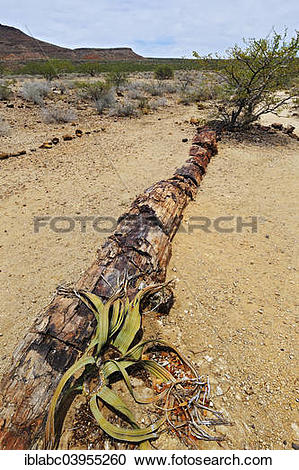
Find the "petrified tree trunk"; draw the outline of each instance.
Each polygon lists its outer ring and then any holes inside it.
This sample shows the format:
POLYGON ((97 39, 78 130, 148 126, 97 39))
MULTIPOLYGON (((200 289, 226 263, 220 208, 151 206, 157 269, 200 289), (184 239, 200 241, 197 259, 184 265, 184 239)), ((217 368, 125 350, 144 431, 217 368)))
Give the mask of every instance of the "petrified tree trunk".
MULTIPOLYGON (((106 298, 110 297, 114 288, 118 285, 120 276, 126 272, 131 279, 129 285, 129 294, 134 295, 140 280, 147 284, 165 281, 167 267, 171 254, 171 241, 179 226, 184 208, 195 195, 210 158, 217 153, 216 132, 204 130, 195 135, 189 158, 183 167, 177 170, 172 178, 159 182, 148 189, 134 201, 129 211, 119 219, 117 228, 98 252, 95 261, 76 284, 75 289, 85 289, 106 298)), ((0 397, 0 449, 27 449, 40 447, 49 403, 53 393, 62 375, 72 364, 85 348, 93 333, 93 317, 89 310, 77 300, 57 295, 14 352, 14 362, 9 373, 2 379, 0 397)))

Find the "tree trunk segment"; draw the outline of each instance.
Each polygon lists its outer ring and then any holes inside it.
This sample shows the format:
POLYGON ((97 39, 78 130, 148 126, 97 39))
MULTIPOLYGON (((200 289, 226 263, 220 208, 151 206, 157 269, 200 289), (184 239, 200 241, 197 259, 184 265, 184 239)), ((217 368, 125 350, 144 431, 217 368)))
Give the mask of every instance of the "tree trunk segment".
MULTIPOLYGON (((167 268, 171 255, 171 242, 180 224, 184 209, 190 200, 194 199, 210 158, 217 153, 216 133, 210 130, 200 130, 193 140, 189 158, 183 166, 175 171, 174 177, 158 182, 149 188, 133 202, 127 213, 120 217, 116 230, 98 251, 95 260, 76 284, 74 289, 85 289, 93 292, 105 299, 111 296, 121 277, 126 272, 131 279, 129 286, 129 294, 133 296, 136 292, 140 281, 148 284, 165 281, 167 268)), ((12 365, 9 372, 2 379, 0 391, 0 449, 25 449, 40 448, 42 444, 45 424, 49 404, 54 391, 62 375, 85 349, 93 333, 94 323, 93 316, 89 310, 75 299, 57 295, 41 316, 35 322, 14 353, 12 365)))

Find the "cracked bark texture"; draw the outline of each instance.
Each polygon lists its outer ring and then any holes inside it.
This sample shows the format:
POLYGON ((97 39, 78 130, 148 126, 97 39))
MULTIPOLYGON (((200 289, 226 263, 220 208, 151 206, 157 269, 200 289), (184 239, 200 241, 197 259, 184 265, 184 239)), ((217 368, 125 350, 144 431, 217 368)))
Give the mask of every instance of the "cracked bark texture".
MULTIPOLYGON (((114 288, 118 285, 120 276, 127 272, 131 279, 129 286, 129 295, 134 296, 141 280, 146 284, 161 282, 165 280, 168 263, 171 256, 171 242, 180 224, 185 206, 195 197, 197 190, 210 158, 217 153, 216 133, 211 130, 199 130, 193 140, 189 158, 183 166, 176 170, 173 177, 159 182, 149 188, 133 202, 127 213, 120 217, 116 230, 98 251, 95 260, 75 285, 75 289, 85 289, 95 293, 105 299, 111 296, 114 288)), ((0 449, 27 449, 42 448, 45 423, 49 404, 54 391, 62 375, 85 349, 93 333, 94 326, 93 315, 79 300, 57 295, 34 324, 14 352, 12 365, 9 371, 2 379, 0 391, 0 449)))

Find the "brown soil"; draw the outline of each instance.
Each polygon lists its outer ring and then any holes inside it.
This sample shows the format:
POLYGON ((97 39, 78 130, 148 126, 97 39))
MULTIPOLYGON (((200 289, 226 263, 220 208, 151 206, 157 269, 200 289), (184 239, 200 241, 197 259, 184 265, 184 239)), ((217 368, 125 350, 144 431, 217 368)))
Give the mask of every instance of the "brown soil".
MULTIPOLYGON (((228 438, 222 443, 203 442, 199 445, 205 449, 288 449, 299 438, 295 415, 297 391, 295 350, 297 265, 296 236, 298 221, 296 214, 298 167, 298 143, 280 132, 241 141, 224 136, 219 145, 219 154, 212 159, 196 200, 187 208, 181 230, 175 237, 168 278, 176 280, 175 303, 169 315, 162 318, 152 317, 145 325, 145 336, 156 333, 175 344, 194 362, 200 373, 209 375, 212 386, 212 401, 215 408, 222 411, 234 425, 221 430, 228 438), (253 234, 250 226, 236 231, 236 216, 248 222, 252 216, 257 217, 257 232, 253 234), (233 220, 222 222, 222 226, 235 228, 232 232, 220 233, 214 227, 215 218, 231 215, 233 220), (198 224, 194 217, 207 217, 212 223, 208 232, 192 226, 198 224)), ((111 216, 116 219, 136 196, 153 183, 169 175, 188 158, 189 143, 182 143, 183 138, 191 139, 196 129, 188 123, 191 116, 201 115, 195 106, 185 107, 174 103, 164 109, 137 119, 101 118, 87 106, 79 112, 77 127, 70 125, 45 125, 40 121, 38 107, 17 109, 18 99, 13 110, 0 103, 2 116, 7 118, 14 127, 13 135, 0 140, 1 152, 27 150, 26 155, 1 161, 1 230, 0 251, 1 255, 0 374, 9 368, 14 349, 43 307, 48 304, 58 284, 75 281, 94 258, 95 251, 102 243, 107 233, 97 233, 89 224, 85 233, 81 233, 79 222, 71 233, 54 233, 47 225, 34 234, 33 219, 37 216, 111 216), (92 133, 65 143, 61 141, 50 150, 39 149, 39 145, 52 138, 74 133, 76 127, 92 133)), ((163 435, 156 444, 159 448, 182 449, 180 441, 163 435)), ((278 121, 298 126, 297 116, 279 118, 271 116, 264 123, 278 121)))

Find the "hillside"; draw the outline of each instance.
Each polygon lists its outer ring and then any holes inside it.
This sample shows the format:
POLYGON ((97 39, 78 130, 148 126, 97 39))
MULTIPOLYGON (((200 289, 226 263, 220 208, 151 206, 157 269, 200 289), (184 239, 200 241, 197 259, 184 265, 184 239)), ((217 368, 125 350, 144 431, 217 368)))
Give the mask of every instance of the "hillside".
POLYGON ((53 58, 75 60, 102 60, 106 61, 113 60, 141 60, 144 58, 137 54, 130 48, 85 48, 71 49, 58 46, 39 40, 28 35, 16 28, 9 26, 0 24, 0 60, 10 62, 25 62, 31 60, 40 60, 48 58, 53 58))

